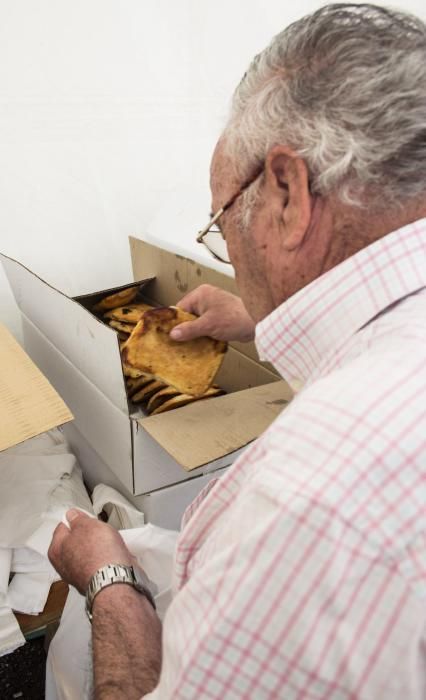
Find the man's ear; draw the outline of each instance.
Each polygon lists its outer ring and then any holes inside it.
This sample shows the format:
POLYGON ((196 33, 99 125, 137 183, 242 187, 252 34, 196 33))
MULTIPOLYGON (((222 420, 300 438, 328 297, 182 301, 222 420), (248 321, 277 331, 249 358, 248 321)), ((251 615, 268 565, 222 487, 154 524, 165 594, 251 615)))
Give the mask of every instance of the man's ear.
POLYGON ((311 218, 311 200, 309 188, 309 178, 308 171, 305 161, 301 158, 288 147, 277 145, 268 152, 265 162, 265 188, 268 195, 274 203, 274 208, 279 218, 280 229, 282 233, 282 243, 286 250, 295 250, 301 245, 308 230, 311 218))

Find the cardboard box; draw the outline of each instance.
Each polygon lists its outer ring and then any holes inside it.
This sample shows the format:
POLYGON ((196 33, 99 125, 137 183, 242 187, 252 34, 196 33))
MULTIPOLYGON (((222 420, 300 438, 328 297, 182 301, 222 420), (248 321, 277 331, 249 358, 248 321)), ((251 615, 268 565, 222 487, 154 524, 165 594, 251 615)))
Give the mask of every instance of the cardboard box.
POLYGON ((73 450, 80 465, 85 465, 85 481, 90 492, 97 483, 104 483, 119 491, 144 514, 145 522, 149 522, 162 527, 174 530, 180 530, 182 516, 186 508, 194 499, 209 481, 222 475, 230 467, 226 466, 206 473, 146 494, 137 496, 128 492, 118 478, 101 459, 91 446, 75 428, 73 423, 69 423, 65 430, 69 443, 73 445, 73 450))
POLYGON ((0 451, 4 450, 72 420, 73 416, 62 399, 20 346, 8 330, 0 323, 0 451))
MULTIPOLYGON (((243 448, 265 430, 291 398, 291 391, 272 369, 259 363, 253 344, 231 344, 216 381, 229 393, 156 416, 146 417, 128 401, 122 369, 117 333, 90 311, 99 298, 118 289, 97 291, 92 294, 71 298, 52 287, 14 260, 0 256, 22 315, 25 345, 29 353, 73 411, 75 418, 70 434, 70 444, 78 454, 79 437, 92 448, 99 458, 132 495, 148 494, 216 471, 232 463, 243 448)), ((210 283, 235 292, 234 280, 189 260, 133 238, 130 241, 135 282, 123 286, 138 286, 145 301, 160 305, 173 305, 188 291, 203 283, 210 283)), ((90 484, 90 465, 83 462, 83 467, 90 484)))

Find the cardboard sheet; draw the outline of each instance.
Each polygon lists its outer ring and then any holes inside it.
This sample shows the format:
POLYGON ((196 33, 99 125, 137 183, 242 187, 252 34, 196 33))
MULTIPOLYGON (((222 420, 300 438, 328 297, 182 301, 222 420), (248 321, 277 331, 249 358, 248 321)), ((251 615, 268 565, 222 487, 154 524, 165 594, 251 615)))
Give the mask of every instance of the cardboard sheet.
POLYGON ((40 371, 27 355, 7 329, 0 324, 0 451, 5 449, 67 422, 74 418, 63 401, 40 371))
POLYGON ((204 400, 202 415, 199 406, 194 403, 175 411, 139 420, 140 425, 169 452, 187 472, 204 463, 215 460, 254 440, 269 426, 291 399, 291 392, 286 382, 280 381, 209 400, 204 400), (226 433, 224 429, 224 415, 226 419, 226 433))

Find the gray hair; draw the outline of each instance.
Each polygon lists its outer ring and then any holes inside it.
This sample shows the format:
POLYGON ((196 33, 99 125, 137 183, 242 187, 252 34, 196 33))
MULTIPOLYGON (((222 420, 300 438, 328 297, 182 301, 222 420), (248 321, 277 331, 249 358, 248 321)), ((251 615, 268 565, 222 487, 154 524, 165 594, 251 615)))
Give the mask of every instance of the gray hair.
POLYGON ((245 178, 262 164, 270 148, 278 143, 290 146, 305 160, 310 174, 312 191, 325 196, 334 190, 343 202, 361 205, 363 193, 374 194, 378 206, 399 206, 408 198, 415 197, 426 191, 426 26, 421 20, 408 14, 368 4, 330 4, 294 23, 275 37, 270 45, 254 59, 234 95, 229 122, 224 133, 224 142, 240 176, 245 178))

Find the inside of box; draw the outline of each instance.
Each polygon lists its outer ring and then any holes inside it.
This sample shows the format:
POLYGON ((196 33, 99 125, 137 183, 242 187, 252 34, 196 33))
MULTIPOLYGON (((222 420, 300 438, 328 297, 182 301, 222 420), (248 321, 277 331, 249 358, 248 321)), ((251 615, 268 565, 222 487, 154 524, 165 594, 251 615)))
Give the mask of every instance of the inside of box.
POLYGON ((95 315, 101 318, 101 314, 93 313, 93 307, 100 301, 107 296, 117 293, 126 289, 138 287, 139 288, 137 298, 138 300, 142 301, 144 300, 139 298, 142 291, 152 279, 143 279, 124 285, 91 293, 73 297, 73 299, 95 315))
MULTIPOLYGON (((280 380, 276 374, 230 345, 218 373, 215 378, 215 383, 228 394, 280 380)), ((77 297, 76 301, 90 311, 101 321, 108 325, 109 319, 104 317, 104 312, 93 311, 93 307, 102 299, 123 289, 134 287, 138 287, 137 297, 130 303, 142 302, 157 306, 165 301, 163 297, 159 299, 154 297, 155 288, 155 278, 150 278, 120 287, 77 297)), ((128 396, 129 413, 134 417, 143 417, 148 415, 146 408, 147 402, 137 404, 128 396)), ((126 385, 126 378, 123 371, 123 381, 126 385)), ((179 407, 173 410, 181 410, 179 407)))
MULTIPOLYGON (((130 238, 130 244, 134 277, 140 287, 137 300, 156 306, 174 305, 187 293, 201 284, 212 284, 234 294, 238 294, 234 279, 182 256, 167 251, 135 238, 130 238)), ((214 381, 227 395, 279 381, 280 377, 271 366, 260 362, 255 348, 254 343, 230 343, 223 362, 214 381)), ((104 296, 122 290, 125 286, 81 297, 77 300, 90 309, 104 296)), ((136 403, 128 396, 129 411, 132 417, 143 419, 148 415, 146 409, 148 399, 140 404, 136 403)), ((207 402, 218 401, 220 397, 197 401, 196 407, 207 402)), ((175 408, 171 413, 181 412, 184 408, 175 408)), ((123 383, 127 382, 123 373, 123 383)), ((158 418, 167 414, 161 413, 158 418)))

